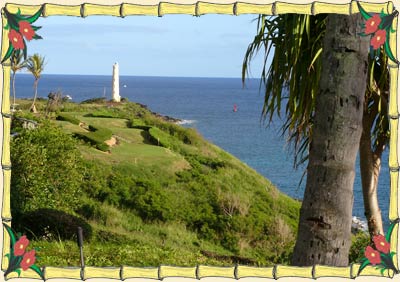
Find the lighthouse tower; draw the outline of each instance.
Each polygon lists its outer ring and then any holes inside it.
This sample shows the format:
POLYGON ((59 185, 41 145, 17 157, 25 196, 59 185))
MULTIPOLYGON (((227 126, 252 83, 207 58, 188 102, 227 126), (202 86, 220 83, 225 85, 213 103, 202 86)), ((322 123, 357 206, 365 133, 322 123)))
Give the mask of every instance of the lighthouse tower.
POLYGON ((120 102, 121 98, 119 94, 119 67, 117 61, 113 66, 113 70, 112 89, 112 101, 116 102, 120 102))

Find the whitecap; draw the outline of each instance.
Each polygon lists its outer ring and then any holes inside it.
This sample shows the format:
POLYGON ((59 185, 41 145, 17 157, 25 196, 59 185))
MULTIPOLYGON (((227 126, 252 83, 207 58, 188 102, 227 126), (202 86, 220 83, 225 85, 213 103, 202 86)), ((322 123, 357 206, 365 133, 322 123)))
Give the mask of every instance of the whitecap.
POLYGON ((198 122, 195 120, 187 120, 183 119, 185 120, 181 120, 175 123, 179 124, 177 125, 187 125, 192 124, 198 122))
POLYGON ((353 216, 352 219, 352 230, 358 232, 356 231, 361 231, 365 232, 368 231, 368 223, 360 218, 355 216, 353 216))

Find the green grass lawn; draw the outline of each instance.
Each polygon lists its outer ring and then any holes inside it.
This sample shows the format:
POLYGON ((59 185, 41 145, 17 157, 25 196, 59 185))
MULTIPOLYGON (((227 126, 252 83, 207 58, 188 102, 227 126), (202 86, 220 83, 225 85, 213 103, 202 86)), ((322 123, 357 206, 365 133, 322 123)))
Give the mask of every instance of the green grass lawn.
MULTIPOLYGON (((85 117, 86 113, 72 112, 70 115, 77 118, 87 125, 101 126, 111 130, 118 143, 110 148, 110 153, 105 153, 90 146, 81 146, 81 153, 88 159, 112 163, 127 163, 138 166, 150 166, 160 171, 165 171, 170 173, 174 173, 180 170, 190 168, 190 164, 180 154, 163 147, 149 144, 145 137, 146 131, 139 129, 127 128, 127 119, 109 118, 101 118, 85 117)), ((56 121, 65 131, 70 133, 81 132, 86 132, 83 127, 64 121, 56 121)))

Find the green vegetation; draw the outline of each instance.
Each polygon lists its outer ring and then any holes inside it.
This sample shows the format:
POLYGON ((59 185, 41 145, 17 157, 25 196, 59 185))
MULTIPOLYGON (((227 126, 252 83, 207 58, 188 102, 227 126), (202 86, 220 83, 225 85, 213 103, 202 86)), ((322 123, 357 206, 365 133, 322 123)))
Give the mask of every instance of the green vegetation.
POLYGON ((74 136, 83 140, 89 143, 96 148, 102 151, 109 151, 109 146, 104 142, 106 141, 112 137, 112 131, 106 128, 91 126, 93 125, 89 125, 88 128, 88 132, 75 132, 74 136))
MULTIPOLYGON (((271 265, 275 263, 289 263, 296 233, 300 203, 281 193, 266 179, 231 155, 206 141, 194 129, 186 129, 155 115, 142 106, 134 103, 109 104, 104 101, 97 103, 91 102, 79 104, 64 103, 57 118, 44 120, 36 117, 39 121, 39 127, 31 131, 21 128, 18 122, 13 123, 12 132, 21 132, 11 140, 12 174, 12 201, 13 227, 31 237, 33 245, 39 248, 39 265, 64 266, 79 266, 79 252, 73 231, 79 223, 86 230, 84 251, 87 265, 100 266, 132 265, 137 266, 156 266, 161 264, 184 265, 206 264, 219 265, 230 265, 237 263, 255 265, 271 265)), ((43 109, 42 103, 47 101, 37 101, 37 109, 43 109)), ((25 101, 17 101, 22 108, 25 101)), ((27 110, 18 113, 23 117, 27 110)))
POLYGON ((36 130, 24 130, 19 127, 19 134, 11 140, 11 151, 13 171, 13 175, 11 183, 11 204, 14 218, 18 219, 21 214, 40 208, 49 208, 62 210, 67 212, 71 212, 80 205, 79 200, 82 189, 80 183, 84 180, 79 167, 83 160, 77 146, 77 142, 53 124, 45 120, 41 120, 40 125, 36 130))
POLYGON ((78 125, 80 124, 80 120, 76 118, 65 113, 60 113, 58 114, 56 119, 62 121, 67 121, 73 124, 78 125))

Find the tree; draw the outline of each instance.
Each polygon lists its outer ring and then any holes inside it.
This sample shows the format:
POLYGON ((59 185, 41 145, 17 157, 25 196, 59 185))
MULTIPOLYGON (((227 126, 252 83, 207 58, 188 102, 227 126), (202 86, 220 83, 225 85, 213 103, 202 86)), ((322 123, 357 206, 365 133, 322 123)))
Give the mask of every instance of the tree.
POLYGON ((315 112, 312 136, 310 146, 306 188, 300 213, 299 230, 292 261, 293 265, 304 265, 323 264, 337 266, 348 266, 348 256, 351 243, 351 232, 353 197, 354 168, 362 131, 362 120, 368 65, 368 40, 357 36, 360 32, 361 16, 328 15, 322 55, 321 60, 324 65, 322 69, 319 85, 319 91, 316 97, 315 112))
POLYGON ((37 112, 35 104, 37 96, 38 81, 39 81, 45 65, 45 58, 41 56, 38 54, 33 54, 35 55, 29 57, 27 61, 27 68, 32 74, 35 78, 34 85, 34 96, 32 104, 30 108, 31 111, 35 113, 37 112))
MULTIPOLYGON (((269 118, 270 122, 275 115, 281 113, 282 100, 287 98, 286 109, 286 118, 281 132, 288 134, 288 142, 294 146, 294 163, 296 167, 308 159, 308 147, 312 129, 316 95, 322 67, 321 54, 323 49, 322 42, 326 29, 326 15, 308 16, 309 15, 283 15, 273 18, 259 17, 258 32, 254 40, 249 46, 244 60, 242 77, 244 81, 249 63, 252 59, 254 53, 264 47, 265 51, 264 69, 262 75, 262 81, 266 86, 263 116, 269 118), (266 70, 267 60, 271 51, 271 46, 276 46, 272 62, 267 72, 266 70), (283 90, 288 93, 285 98, 283 90)), ((387 108, 389 72, 387 66, 387 57, 383 51, 377 59, 369 57, 368 84, 364 106, 363 125, 363 133, 360 142, 360 167, 364 200, 365 212, 371 236, 378 233, 383 234, 382 220, 377 198, 377 188, 382 154, 389 139, 389 126, 387 114, 387 108)))
POLYGON ((381 212, 379 206, 377 194, 378 188, 378 180, 380 172, 382 155, 389 141, 388 99, 389 91, 389 71, 387 63, 387 56, 382 51, 378 60, 370 59, 369 66, 369 76, 364 106, 363 123, 363 132, 360 141, 360 167, 364 204, 365 215, 367 219, 369 232, 371 238, 375 235, 380 234, 384 234, 381 212))
POLYGON ((21 50, 14 50, 10 61, 11 65, 11 69, 13 73, 12 77, 11 78, 12 82, 13 98, 13 106, 12 110, 14 111, 15 110, 16 98, 15 81, 16 77, 16 73, 26 67, 26 62, 22 60, 23 58, 23 54, 19 51, 21 50))

